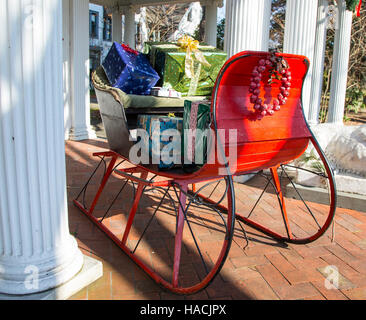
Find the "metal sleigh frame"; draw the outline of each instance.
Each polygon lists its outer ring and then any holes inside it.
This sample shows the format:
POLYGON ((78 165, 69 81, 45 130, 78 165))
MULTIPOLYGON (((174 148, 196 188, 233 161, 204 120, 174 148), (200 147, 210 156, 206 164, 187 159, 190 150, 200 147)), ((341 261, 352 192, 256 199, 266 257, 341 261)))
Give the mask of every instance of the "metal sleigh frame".
MULTIPOLYGON (((193 294, 207 287, 221 270, 229 253, 233 237, 236 221, 242 222, 280 241, 297 244, 305 244, 316 240, 324 234, 332 223, 336 209, 336 188, 332 170, 324 154, 306 122, 301 105, 302 83, 308 68, 308 61, 304 56, 284 55, 298 70, 300 90, 294 93, 293 104, 289 109, 293 108, 300 120, 302 116, 302 130, 298 137, 277 138, 267 142, 255 140, 255 147, 267 149, 277 144, 285 147, 273 154, 267 152, 258 154, 270 155, 260 163, 252 164, 253 160, 240 163, 238 172, 232 172, 227 161, 223 167, 228 171, 226 176, 218 176, 216 166, 204 167, 196 173, 188 175, 177 175, 166 172, 159 172, 152 168, 136 165, 127 168, 118 168, 124 163, 129 163, 126 151, 115 145, 112 135, 108 136, 108 121, 125 120, 122 106, 114 99, 113 103, 120 107, 117 111, 123 113, 119 116, 108 114, 108 102, 106 98, 109 93, 96 87, 97 95, 111 150, 92 154, 101 159, 98 165, 74 201, 75 205, 142 269, 155 281, 164 288, 176 294, 193 294), (305 205, 316 224, 318 230, 313 234, 299 239, 292 234, 285 200, 280 181, 283 175, 290 180, 296 191, 296 188, 285 169, 292 166, 290 162, 301 155, 307 147, 310 141, 317 152, 325 170, 321 172, 311 172, 327 181, 330 192, 329 211, 325 223, 319 223, 299 192, 299 197, 305 205), (141 241, 164 200, 169 200, 176 215, 176 228, 174 245, 172 278, 169 282, 135 254, 141 241), (187 216, 188 209, 194 204, 202 204, 215 211, 222 222, 225 232, 221 250, 211 266, 207 266, 187 216), (235 190, 233 176, 254 173, 264 176, 267 181, 263 191, 247 216, 236 212, 235 201, 235 190), (181 284, 179 279, 183 238, 183 229, 186 224, 206 273, 198 282, 187 286, 181 284), (286 233, 282 235, 250 219, 253 211, 270 185, 274 189, 281 211, 286 233), (134 248, 130 249, 127 245, 130 233, 142 195, 149 188, 153 188, 162 193, 161 201, 148 222, 134 248), (103 223, 114 203, 124 190, 128 182, 133 184, 134 198, 122 236, 118 237, 103 223), (98 218, 94 216, 96 206, 104 189, 112 174, 124 179, 121 189, 111 202, 103 216, 98 218), (89 208, 85 202, 85 195, 91 180, 102 165, 104 166, 104 173, 98 189, 89 208), (225 182, 224 194, 217 201, 202 192, 206 187, 216 185, 215 189, 221 181, 225 182), (270 175, 262 174, 263 169, 270 169, 270 175), (174 195, 179 205, 175 205, 174 195), (198 183, 205 183, 197 188, 198 183), (164 180, 156 180, 161 176, 164 180), (154 175, 148 179, 149 174, 154 175), (227 205, 223 204, 225 198, 227 205), (289 150, 294 154, 289 154, 289 150)), ((237 71, 245 64, 253 64, 266 53, 250 52, 242 52, 229 59, 219 74, 212 98, 212 112, 213 118, 212 129, 217 133, 218 128, 223 128, 229 120, 223 119, 226 115, 221 107, 226 96, 225 88, 229 88, 237 71)), ((221 154, 226 154, 228 146, 226 142, 218 140, 221 154)), ((237 83, 235 83, 232 90, 237 90, 237 83)), ((253 120, 248 126, 257 124, 253 120)), ((242 149, 244 158, 246 149, 242 149)), ((298 168, 309 172, 309 169, 298 168)), ((127 124, 122 121, 122 126, 127 124)))

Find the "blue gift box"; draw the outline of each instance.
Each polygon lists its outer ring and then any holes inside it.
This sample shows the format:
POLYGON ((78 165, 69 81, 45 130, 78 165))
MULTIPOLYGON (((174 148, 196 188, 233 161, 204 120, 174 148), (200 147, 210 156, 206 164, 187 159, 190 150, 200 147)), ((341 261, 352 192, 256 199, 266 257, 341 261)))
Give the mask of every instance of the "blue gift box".
POLYGON ((120 89, 128 94, 145 95, 149 95, 152 87, 154 87, 160 78, 156 71, 151 66, 146 57, 140 53, 135 54, 133 51, 125 50, 119 42, 114 42, 102 65, 109 81, 112 86, 120 89))
POLYGON ((149 154, 152 158, 153 152, 159 152, 159 163, 158 165, 159 169, 168 169, 173 168, 176 164, 180 164, 181 160, 181 136, 183 125, 183 118, 163 116, 159 115, 151 115, 143 114, 138 116, 137 124, 138 128, 145 130, 149 136, 149 143, 143 147, 148 149, 149 154), (176 158, 172 161, 166 161, 173 158, 173 150, 175 150, 176 158), (174 133, 174 137, 170 134, 174 133), (159 143, 159 147, 155 145, 159 143), (172 131, 168 129, 174 129, 172 131))

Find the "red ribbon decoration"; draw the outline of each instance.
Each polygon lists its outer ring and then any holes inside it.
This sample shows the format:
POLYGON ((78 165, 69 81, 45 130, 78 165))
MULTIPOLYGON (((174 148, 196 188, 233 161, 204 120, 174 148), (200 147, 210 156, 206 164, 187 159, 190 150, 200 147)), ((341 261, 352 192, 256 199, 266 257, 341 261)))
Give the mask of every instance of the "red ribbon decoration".
POLYGON ((138 51, 134 50, 127 45, 123 44, 122 43, 122 48, 127 52, 131 53, 135 55, 138 55, 139 53, 138 51))
POLYGON ((357 8, 357 17, 360 17, 360 12, 362 4, 362 0, 360 0, 358 5, 357 8))

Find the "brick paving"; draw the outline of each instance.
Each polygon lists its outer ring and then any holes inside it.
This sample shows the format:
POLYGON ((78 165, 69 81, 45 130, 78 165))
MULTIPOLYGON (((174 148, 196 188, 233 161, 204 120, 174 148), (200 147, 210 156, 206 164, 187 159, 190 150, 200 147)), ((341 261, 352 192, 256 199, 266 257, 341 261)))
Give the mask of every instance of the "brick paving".
MULTIPOLYGON (((366 213, 337 208, 334 229, 330 228, 325 235, 313 243, 305 245, 282 244, 248 226, 244 226, 249 239, 249 246, 238 223, 236 225, 233 243, 226 262, 220 273, 205 290, 190 296, 177 296, 162 289, 141 270, 110 240, 77 209, 72 202, 98 163, 98 159, 92 157, 93 152, 108 149, 106 140, 98 139, 79 142, 66 141, 67 188, 68 194, 70 232, 74 235, 83 253, 103 262, 104 276, 71 298, 73 300, 149 300, 190 299, 281 300, 295 299, 316 300, 347 300, 366 299, 366 213), (326 280, 335 270, 339 271, 337 288, 329 289, 329 284, 326 280)), ((137 250, 136 254, 167 278, 171 277, 172 256, 174 249, 175 218, 170 199, 164 201, 137 250)), ((201 206, 192 206, 190 212, 191 226, 208 267, 217 256, 222 244, 223 230, 222 221, 218 215, 214 215, 201 206)), ((182 250, 181 282, 188 285, 203 278, 205 273, 188 228, 184 228, 185 241, 182 250)), ((128 244, 133 249, 143 230, 161 199, 162 194, 153 190, 147 190, 143 196, 128 244)), ((285 233, 277 201, 272 193, 267 193, 252 214, 253 220, 271 227, 277 232, 285 233)), ((116 236, 122 236, 123 227, 127 219, 125 214, 131 206, 133 197, 133 189, 131 184, 127 184, 126 188, 110 211, 104 222, 116 236)), ((305 211, 300 201, 289 199, 286 204, 290 217, 292 232, 297 235, 306 235, 315 230, 314 221, 305 211)), ((236 187, 236 204, 238 212, 247 212, 262 190, 253 183, 236 187)), ((113 177, 96 208, 95 215, 102 218, 110 201, 119 190, 123 181, 117 177, 113 177)), ((311 202, 311 207, 320 222, 324 222, 326 218, 326 206, 311 202)), ((102 172, 98 172, 96 178, 91 181, 85 201, 91 201, 93 193, 97 190, 102 172)), ((224 187, 220 185, 215 192, 219 195, 224 187)))

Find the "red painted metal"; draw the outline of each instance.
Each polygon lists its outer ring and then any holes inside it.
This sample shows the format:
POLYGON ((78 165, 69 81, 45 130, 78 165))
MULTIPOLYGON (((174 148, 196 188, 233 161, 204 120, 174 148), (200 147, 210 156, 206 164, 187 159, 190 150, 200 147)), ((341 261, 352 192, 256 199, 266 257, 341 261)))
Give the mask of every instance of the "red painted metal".
MULTIPOLYGON (((251 72, 261 58, 267 57, 267 52, 241 52, 228 60, 220 73, 213 93, 211 110, 214 120, 210 128, 215 131, 216 140, 221 139, 216 130, 225 130, 225 137, 221 140, 225 156, 229 156, 231 147, 237 147, 237 159, 235 166, 228 164, 233 175, 244 174, 270 168, 283 212, 283 217, 288 236, 283 236, 237 213, 236 218, 279 240, 300 244, 316 240, 328 229, 334 216, 336 201, 335 187, 331 170, 317 142, 314 138, 305 120, 301 103, 302 86, 310 62, 304 56, 281 54, 288 62, 292 76, 292 87, 286 104, 272 116, 267 116, 261 119, 257 117, 249 100, 250 96, 249 92, 251 72), (330 186, 330 205, 328 217, 320 230, 313 235, 303 239, 293 238, 291 231, 285 202, 277 172, 278 167, 299 157, 308 147, 309 142, 312 142, 325 166, 330 186), (235 145, 229 140, 229 129, 236 129, 238 138, 235 145)), ((116 162, 119 158, 128 161, 125 157, 111 150, 94 153, 95 156, 102 156, 112 158, 89 210, 75 199, 74 204, 104 232, 136 263, 153 279, 159 284, 171 291, 180 294, 192 294, 206 287, 220 270, 227 256, 231 243, 231 238, 227 236, 224 241, 218 258, 208 275, 200 282, 188 288, 179 286, 179 274, 185 219, 184 215, 187 187, 191 183, 193 192, 196 192, 196 183, 206 182, 219 179, 222 172, 226 172, 224 164, 220 164, 217 146, 211 145, 209 158, 215 159, 214 163, 208 163, 195 173, 190 174, 165 171, 157 172, 141 165, 133 165, 129 168, 115 169, 116 162), (178 212, 174 251, 173 274, 171 282, 165 280, 148 266, 146 262, 137 257, 126 245, 141 197, 145 186, 156 187, 170 187, 173 183, 181 185, 179 199, 181 203, 178 212), (93 211, 108 180, 113 173, 139 184, 123 235, 122 239, 118 239, 102 222, 93 216, 93 211), (149 172, 165 179, 154 181, 146 181, 149 172), (139 178, 133 174, 140 174, 139 178)), ((221 204, 216 206, 227 213, 228 235, 233 231, 233 223, 235 218, 232 212, 235 206, 234 190, 228 187, 227 200, 227 207, 221 204)), ((279 93, 279 83, 271 86, 263 82, 261 86, 261 96, 265 99, 275 96, 279 93)), ((213 200, 201 195, 207 202, 215 204, 213 200)), ((268 76, 268 72, 264 74, 264 80, 268 76)))
MULTIPOLYGON (((216 113, 217 125, 218 130, 228 130, 233 128, 237 129, 237 155, 237 168, 231 171, 244 173, 254 169, 258 170, 273 167, 281 163, 296 159, 306 150, 311 134, 305 120, 301 104, 301 93, 303 81, 307 72, 309 62, 306 57, 293 55, 281 54, 288 62, 292 73, 292 87, 286 104, 272 116, 266 116, 261 119, 257 117, 250 100, 250 86, 251 72, 261 58, 268 57, 266 52, 244 52, 234 56, 227 62, 225 71, 222 76, 217 88, 216 99, 213 99, 212 111, 216 113)), ((274 83, 270 86, 265 82, 268 77, 268 70, 263 76, 260 96, 268 102, 280 92, 280 82, 274 83)), ((205 174, 217 172, 217 164, 209 167, 202 168, 205 174)), ((225 155, 229 154, 230 143, 228 134, 226 134, 224 143, 225 147, 225 155)))
POLYGON ((136 177, 128 173, 139 173, 148 175, 148 171, 144 171, 139 168, 130 168, 126 169, 121 169, 115 170, 115 174, 123 177, 135 182, 142 183, 146 186, 162 187, 166 187, 171 185, 172 180, 166 180, 151 182, 138 177, 136 177))
POLYGON ((184 211, 186 206, 186 202, 187 184, 183 184, 182 186, 181 184, 181 192, 179 198, 179 207, 177 219, 177 227, 175 239, 174 261, 173 274, 173 279, 172 283, 175 288, 178 287, 178 280, 180 264, 181 253, 182 241, 183 237, 184 219, 184 211))
MULTIPOLYGON (((230 246, 229 240, 225 238, 223 245, 216 263, 211 270, 203 280, 199 283, 190 287, 176 287, 171 283, 165 280, 152 269, 143 261, 134 254, 131 251, 127 246, 123 244, 121 240, 116 237, 107 227, 96 218, 87 210, 83 206, 80 202, 74 200, 74 204, 83 213, 102 231, 126 254, 147 274, 158 284, 174 293, 183 295, 192 294, 200 291, 207 287, 222 267, 221 263, 226 256, 228 249, 230 246)), ((228 226, 232 225, 232 218, 233 217, 229 216, 228 221, 228 226)), ((229 211, 233 203, 229 199, 229 211)))
POLYGON ((270 168, 270 169, 275 186, 277 194, 278 194, 280 205, 282 209, 282 213, 285 226, 288 237, 291 239, 293 238, 288 218, 287 214, 286 205, 284 200, 284 196, 282 190, 281 185, 278 174, 278 167, 272 167, 274 168, 270 168))
MULTIPOLYGON (((118 157, 114 154, 111 154, 112 158, 110 162, 106 172, 104 176, 100 186, 93 201, 89 211, 90 213, 91 214, 92 214, 94 210, 98 200, 109 178, 112 173, 118 157)), ((107 156, 108 153, 105 153, 104 156, 107 156)))
MULTIPOLYGON (((225 156, 229 155, 230 146, 229 129, 237 129, 238 139, 236 146, 238 150, 237 168, 232 168, 233 174, 241 174, 277 166, 281 163, 286 163, 299 157, 306 149, 312 134, 307 125, 303 112, 301 103, 302 85, 308 69, 309 61, 305 56, 286 54, 279 54, 288 60, 292 74, 292 85, 288 101, 281 109, 272 116, 267 116, 259 120, 254 114, 249 92, 251 72, 261 58, 267 57, 268 53, 245 51, 234 56, 227 61, 220 74, 214 90, 214 94, 211 107, 211 112, 216 114, 218 130, 226 131, 224 144, 225 148, 225 156)), ((187 180, 196 179, 201 180, 206 177, 217 177, 221 172, 225 172, 225 166, 220 163, 215 145, 207 149, 212 151, 208 158, 216 159, 213 164, 206 164, 196 172, 191 174, 181 173, 174 173, 167 171, 155 171, 147 168, 142 165, 137 165, 135 170, 147 170, 154 174, 176 180, 187 180)), ((262 96, 278 96, 280 84, 275 82, 271 87, 262 82, 262 96)), ((264 80, 268 75, 268 71, 263 74, 264 80)), ((212 123, 211 130, 215 129, 212 123)))
MULTIPOLYGON (((322 152, 319 145, 315 139, 311 137, 311 140, 321 159, 325 168, 327 175, 329 177, 330 203, 327 218, 322 227, 314 234, 304 238, 295 238, 291 236, 284 236, 276 232, 272 231, 269 227, 261 225, 251 219, 247 218, 240 213, 236 212, 235 214, 235 218, 254 228, 280 241, 282 241, 297 244, 305 244, 310 243, 320 238, 327 230, 330 226, 333 220, 335 214, 336 206, 336 197, 335 186, 332 173, 327 161, 322 152)), ((216 204, 216 202, 202 194, 199 194, 200 197, 206 201, 212 204, 216 204)), ((219 203, 218 207, 225 212, 229 212, 229 208, 219 203)), ((289 222, 286 213, 285 222, 289 228, 289 222)), ((284 199, 282 197, 282 203, 285 203, 284 199)))
MULTIPOLYGON (((220 253, 214 265, 211 270, 201 282, 189 287, 179 287, 179 280, 178 282, 180 263, 180 257, 182 245, 182 241, 184 222, 184 217, 183 210, 185 210, 186 196, 187 186, 192 181, 179 181, 182 187, 182 191, 179 198, 182 206, 177 217, 177 232, 175 242, 173 277, 172 282, 169 282, 156 273, 147 263, 140 258, 136 256, 126 244, 138 205, 142 195, 143 186, 151 185, 149 181, 145 180, 147 176, 147 171, 141 174, 141 180, 139 184, 134 203, 130 212, 129 217, 122 240, 117 237, 102 221, 94 217, 91 209, 87 209, 77 200, 73 201, 75 206, 83 213, 121 249, 126 254, 145 272, 158 284, 176 294, 192 294, 202 290, 207 287, 220 270, 224 259, 226 259, 231 243, 227 237, 224 241, 220 253)), ((96 204, 106 184, 106 182, 111 175, 111 170, 116 162, 116 154, 112 152, 103 152, 96 154, 99 156, 112 157, 111 162, 103 178, 102 182, 92 203, 96 204)), ((229 234, 233 231, 232 224, 233 218, 229 213, 227 222, 229 234)), ((231 190, 228 191, 228 209, 230 213, 233 204, 231 190)))
MULTIPOLYGON (((133 221, 135 217, 140 200, 144 189, 144 182, 139 182, 136 194, 133 205, 129 214, 129 216, 125 230, 122 240, 122 244, 124 244, 125 245, 131 228, 133 221)), ((147 172, 143 172, 142 174, 141 172, 141 179, 144 180, 146 179, 148 174, 147 172)))

